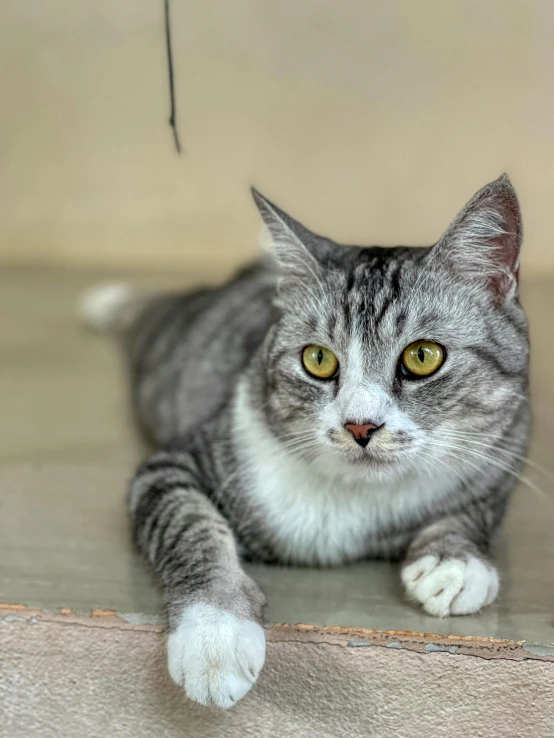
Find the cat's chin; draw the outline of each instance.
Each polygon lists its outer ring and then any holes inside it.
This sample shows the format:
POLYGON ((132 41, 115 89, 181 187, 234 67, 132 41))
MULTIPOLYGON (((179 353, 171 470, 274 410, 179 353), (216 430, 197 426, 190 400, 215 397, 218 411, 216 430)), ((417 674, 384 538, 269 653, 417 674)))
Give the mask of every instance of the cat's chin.
POLYGON ((389 481, 406 475, 410 470, 411 465, 400 460, 396 454, 379 454, 374 451, 365 450, 360 453, 350 453, 343 450, 334 448, 332 453, 324 454, 318 462, 332 475, 337 474, 358 479, 381 481, 389 481))
POLYGON ((390 457, 386 458, 368 454, 360 459, 357 459, 350 462, 351 466, 358 469, 372 477, 381 480, 388 480, 402 475, 406 470, 403 465, 399 463, 398 459, 390 457))

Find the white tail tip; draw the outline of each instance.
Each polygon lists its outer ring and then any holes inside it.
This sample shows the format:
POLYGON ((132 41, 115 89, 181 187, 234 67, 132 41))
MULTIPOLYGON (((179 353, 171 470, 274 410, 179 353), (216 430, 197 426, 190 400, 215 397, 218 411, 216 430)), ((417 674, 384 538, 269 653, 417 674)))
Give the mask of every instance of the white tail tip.
POLYGON ((123 307, 129 303, 133 296, 133 290, 129 285, 122 283, 111 283, 92 288, 83 295, 79 304, 79 313, 85 323, 99 331, 108 331, 116 326, 117 319, 123 307))

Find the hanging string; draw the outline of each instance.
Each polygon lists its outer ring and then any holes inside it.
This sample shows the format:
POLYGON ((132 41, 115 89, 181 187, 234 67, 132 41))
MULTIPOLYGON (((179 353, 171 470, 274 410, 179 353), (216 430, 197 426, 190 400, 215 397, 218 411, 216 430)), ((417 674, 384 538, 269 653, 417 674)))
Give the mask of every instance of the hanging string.
POLYGON ((169 0, 165 0, 165 31, 168 71, 170 99, 170 111, 169 124, 172 129, 175 146, 177 153, 181 154, 181 147, 178 134, 176 122, 176 108, 174 82, 173 60, 171 40, 170 21, 169 0))

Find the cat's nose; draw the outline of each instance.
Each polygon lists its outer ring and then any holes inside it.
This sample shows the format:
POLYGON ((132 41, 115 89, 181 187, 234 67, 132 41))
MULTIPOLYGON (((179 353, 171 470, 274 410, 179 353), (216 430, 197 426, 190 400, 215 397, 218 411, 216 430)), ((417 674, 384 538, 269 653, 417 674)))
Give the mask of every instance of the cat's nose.
POLYGON ((373 433, 383 427, 384 424, 378 426, 370 422, 359 424, 348 422, 344 424, 344 428, 350 432, 357 444, 364 448, 366 447, 373 433))

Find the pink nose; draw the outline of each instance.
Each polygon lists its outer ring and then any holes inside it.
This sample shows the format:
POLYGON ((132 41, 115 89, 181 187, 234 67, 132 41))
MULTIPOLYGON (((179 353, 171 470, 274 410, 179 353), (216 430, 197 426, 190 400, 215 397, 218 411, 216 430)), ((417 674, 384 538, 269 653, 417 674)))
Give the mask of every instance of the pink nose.
POLYGON ((360 446, 365 447, 369 442, 371 435, 382 426, 377 426, 372 423, 359 424, 351 423, 345 423, 343 427, 353 435, 354 439, 360 446))

